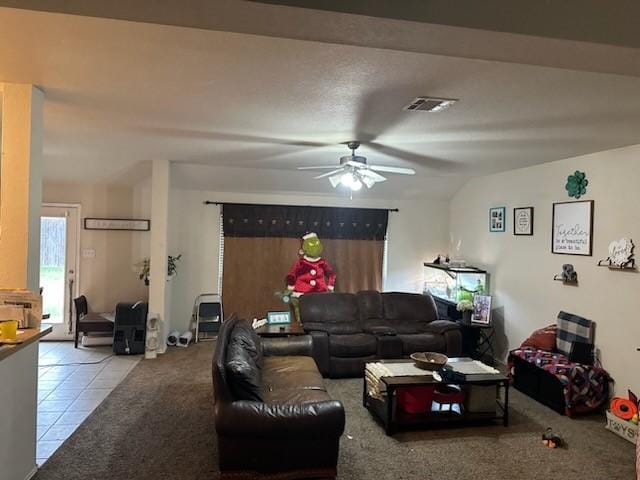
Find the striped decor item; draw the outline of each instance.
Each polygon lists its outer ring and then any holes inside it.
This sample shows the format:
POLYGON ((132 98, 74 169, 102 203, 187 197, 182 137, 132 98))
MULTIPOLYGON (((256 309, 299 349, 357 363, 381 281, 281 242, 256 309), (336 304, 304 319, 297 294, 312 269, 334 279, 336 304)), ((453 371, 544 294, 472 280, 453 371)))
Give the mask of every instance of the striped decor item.
POLYGON ((576 315, 571 314, 561 311, 558 315, 557 322, 556 345, 557 351, 569 357, 571 350, 572 343, 579 342, 593 344, 594 330, 594 324, 592 321, 576 315))

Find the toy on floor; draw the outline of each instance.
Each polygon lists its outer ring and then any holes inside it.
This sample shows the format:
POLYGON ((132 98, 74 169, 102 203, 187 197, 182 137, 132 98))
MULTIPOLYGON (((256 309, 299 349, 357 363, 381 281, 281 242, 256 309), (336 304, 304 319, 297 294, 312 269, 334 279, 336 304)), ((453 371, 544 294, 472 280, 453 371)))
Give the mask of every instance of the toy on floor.
POLYGON ((637 425, 638 423, 638 415, 639 411, 638 407, 639 403, 637 396, 630 390, 628 390, 628 398, 620 397, 613 397, 610 403, 610 411, 617 417, 623 420, 631 422, 637 425))
POLYGON ((542 436, 542 443, 546 446, 550 448, 557 448, 562 446, 563 442, 562 438, 554 433, 551 427, 548 427, 545 432, 542 436))

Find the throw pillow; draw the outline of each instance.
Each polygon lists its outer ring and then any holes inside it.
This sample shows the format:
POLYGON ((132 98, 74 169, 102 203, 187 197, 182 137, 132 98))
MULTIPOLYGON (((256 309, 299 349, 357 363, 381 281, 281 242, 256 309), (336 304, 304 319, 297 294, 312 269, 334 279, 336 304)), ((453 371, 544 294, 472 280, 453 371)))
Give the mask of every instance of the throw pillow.
POLYGON ((571 353, 572 343, 579 342, 593 344, 594 329, 594 325, 592 321, 576 315, 561 311, 558 315, 557 322, 556 347, 557 351, 569 357, 571 353))
POLYGON ((522 344, 521 347, 529 347, 549 352, 554 352, 556 345, 556 333, 557 329, 555 324, 534 331, 522 344))

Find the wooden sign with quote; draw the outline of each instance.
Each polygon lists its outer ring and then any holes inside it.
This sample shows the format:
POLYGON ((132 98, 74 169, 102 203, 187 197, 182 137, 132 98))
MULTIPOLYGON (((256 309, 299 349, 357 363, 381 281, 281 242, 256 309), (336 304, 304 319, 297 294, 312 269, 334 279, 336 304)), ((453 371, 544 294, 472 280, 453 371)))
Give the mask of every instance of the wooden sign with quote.
POLYGON ((593 230, 593 217, 594 201, 589 201, 563 202, 553 204, 552 225, 552 253, 557 254, 562 254, 592 256, 593 230))

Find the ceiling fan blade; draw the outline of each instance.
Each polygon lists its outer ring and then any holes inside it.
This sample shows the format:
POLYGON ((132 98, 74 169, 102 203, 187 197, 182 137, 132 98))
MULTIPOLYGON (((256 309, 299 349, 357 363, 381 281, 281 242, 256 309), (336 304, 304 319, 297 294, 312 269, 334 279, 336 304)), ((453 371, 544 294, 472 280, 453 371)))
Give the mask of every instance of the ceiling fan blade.
POLYGON ((458 170, 458 167, 455 162, 419 154, 398 148, 385 145, 375 142, 370 142, 368 146, 373 149, 390 157, 400 159, 418 166, 446 172, 452 172, 458 170))
POLYGON ((338 173, 343 173, 344 171, 343 167, 329 172, 314 177, 314 179, 319 179, 327 177, 334 175, 338 173))
POLYGON ((386 180, 386 178, 370 169, 360 169, 358 172, 360 176, 364 178, 368 178, 373 180, 373 182, 381 182, 386 180))
POLYGON ((337 165, 333 164, 335 165, 327 166, 315 166, 301 167, 297 167, 298 170, 309 170, 328 169, 336 169, 337 165))
POLYGON ((329 180, 333 188, 336 188, 341 181, 343 176, 344 176, 344 172, 342 170, 341 172, 337 174, 330 177, 329 176, 329 180))
POLYGON ((378 166, 370 165, 368 169, 372 170, 397 174, 412 175, 416 173, 414 169, 408 168, 388 166, 378 166))

